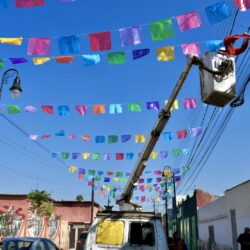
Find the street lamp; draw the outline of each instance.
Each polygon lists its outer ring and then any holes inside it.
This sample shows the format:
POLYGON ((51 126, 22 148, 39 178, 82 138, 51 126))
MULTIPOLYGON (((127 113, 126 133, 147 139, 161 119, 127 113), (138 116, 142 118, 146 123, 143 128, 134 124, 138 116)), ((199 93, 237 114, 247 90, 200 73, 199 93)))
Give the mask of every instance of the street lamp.
POLYGON ((167 191, 168 193, 167 182, 167 177, 171 176, 171 180, 173 183, 174 194, 173 203, 173 212, 175 220, 176 226, 176 230, 177 228, 177 215, 176 200, 176 196, 175 179, 175 173, 172 171, 171 166, 165 166, 163 171, 162 176, 165 177, 165 202, 166 218, 165 224, 166 222, 166 234, 167 238, 169 236, 168 227, 168 215, 167 210, 168 206, 167 191))
POLYGON ((14 80, 13 84, 10 88, 11 95, 13 99, 15 99, 19 97, 22 91, 20 84, 21 81, 19 77, 18 72, 16 69, 7 69, 3 74, 0 89, 0 100, 1 98, 3 87, 3 85, 8 83, 8 79, 14 75, 15 73, 16 75, 16 76, 14 80))

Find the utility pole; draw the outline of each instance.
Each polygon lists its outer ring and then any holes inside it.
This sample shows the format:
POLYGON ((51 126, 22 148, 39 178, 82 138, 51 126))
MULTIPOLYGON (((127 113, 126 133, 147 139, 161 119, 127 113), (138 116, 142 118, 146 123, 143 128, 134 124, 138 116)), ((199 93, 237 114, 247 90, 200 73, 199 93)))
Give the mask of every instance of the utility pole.
POLYGON ((94 209, 94 184, 95 186, 94 176, 92 179, 92 184, 91 199, 91 225, 93 221, 94 209))
POLYGON ((167 240, 169 238, 169 234, 168 219, 168 199, 167 194, 168 190, 167 185, 167 178, 166 176, 164 182, 165 180, 165 227, 167 240))
POLYGON ((176 226, 176 232, 177 230, 177 213, 176 198, 176 194, 175 179, 175 175, 173 171, 172 174, 172 179, 174 191, 174 200, 173 205, 174 215, 176 226))

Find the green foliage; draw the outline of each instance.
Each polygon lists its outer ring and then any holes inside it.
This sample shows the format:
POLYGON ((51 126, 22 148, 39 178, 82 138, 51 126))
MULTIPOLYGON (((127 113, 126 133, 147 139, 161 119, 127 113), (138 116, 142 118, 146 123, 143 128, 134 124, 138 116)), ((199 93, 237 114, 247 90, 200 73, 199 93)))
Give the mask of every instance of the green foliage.
POLYGON ((84 199, 82 195, 77 195, 76 198, 77 201, 81 201, 81 203, 84 199))
POLYGON ((51 200, 50 194, 45 191, 33 190, 28 194, 28 198, 30 205, 29 210, 34 213, 41 217, 50 217, 54 212, 54 204, 51 200))

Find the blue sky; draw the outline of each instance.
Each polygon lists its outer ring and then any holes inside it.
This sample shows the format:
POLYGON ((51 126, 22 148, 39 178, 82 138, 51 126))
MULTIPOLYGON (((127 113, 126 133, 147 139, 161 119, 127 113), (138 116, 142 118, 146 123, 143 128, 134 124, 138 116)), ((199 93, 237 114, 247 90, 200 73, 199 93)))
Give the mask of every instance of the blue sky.
MULTIPOLYGON (((143 148, 143 144, 137 144, 133 141, 127 143, 105 144, 94 144, 94 136, 99 135, 143 134, 149 135, 158 115, 156 111, 146 110, 145 105, 146 101, 160 101, 161 105, 168 99, 186 63, 186 59, 181 50, 180 44, 194 42, 199 42, 202 54, 206 51, 206 40, 222 39, 230 29, 236 9, 232 1, 228 1, 233 16, 218 24, 210 25, 203 9, 220 1, 200 1, 192 0, 185 4, 180 1, 169 2, 160 0, 150 1, 101 1, 97 2, 77 0, 73 3, 60 3, 56 0, 46 1, 45 6, 33 8, 16 8, 13 1, 8 2, 8 8, 0 11, 2 21, 0 37, 24 37, 24 43, 20 46, 1 44, 1 58, 18 57, 29 58, 27 54, 28 37, 52 37, 50 57, 59 56, 57 38, 63 36, 80 35, 81 54, 92 54, 86 34, 101 31, 112 31, 112 51, 126 51, 126 65, 109 65, 107 61, 107 52, 101 52, 101 64, 89 67, 84 67, 81 56, 76 56, 72 64, 56 64, 54 60, 37 67, 30 60, 27 64, 12 65, 7 59, 1 72, 14 66, 19 72, 22 82, 23 93, 19 99, 12 100, 8 92, 9 85, 4 87, 1 103, 4 115, 29 134, 52 134, 63 129, 66 134, 91 135, 92 141, 87 143, 79 139, 69 140, 65 137, 60 138, 54 137, 38 141, 51 152, 98 152, 103 153, 130 152, 139 153, 143 148), (199 11, 202 22, 201 28, 180 32, 176 21, 173 19, 175 35, 169 39, 156 42, 152 41, 148 24, 151 22, 173 17, 195 10, 199 11), (111 115, 107 113, 102 115, 92 115, 90 107, 87 116, 83 117, 74 112, 74 104, 86 104, 90 106, 97 104, 111 104, 120 102, 124 108, 124 114, 111 115), (122 48, 118 30, 133 25, 142 25, 142 45, 122 48), (70 116, 46 115, 41 111, 40 105, 70 105, 71 111, 70 116), (159 62, 156 58, 156 48, 171 45, 175 47, 175 60, 167 62, 159 62), (15 115, 8 115, 5 108, 6 104, 31 105, 38 107, 37 114, 28 114, 23 111, 15 115), (131 57, 131 50, 150 48, 151 54, 134 62, 131 57), (142 112, 126 112, 126 103, 142 102, 142 112)), ((27 193, 36 188, 49 191, 54 199, 74 200, 77 194, 82 194, 86 200, 90 200, 90 188, 85 180, 79 180, 76 174, 71 174, 66 166, 75 165, 81 168, 108 171, 132 171, 137 159, 118 161, 113 158, 109 161, 99 160, 66 160, 65 165, 53 158, 0 116, 1 129, 0 134, 1 155, 0 160, 1 178, 0 187, 1 193, 27 193)), ((182 193, 189 193, 196 187, 217 194, 249 178, 249 149, 248 144, 249 136, 248 129, 250 120, 247 114, 249 107, 248 93, 246 92, 245 105, 235 110, 215 149, 210 155, 201 172, 189 190, 183 189, 182 193)), ((200 126, 206 108, 200 101, 199 73, 194 67, 178 97, 180 109, 174 112, 164 131, 176 131, 200 126), (184 110, 182 100, 187 97, 196 97, 201 111, 192 119, 198 110, 184 110)), ((188 160, 183 157, 179 159, 170 156, 166 159, 150 160, 146 171, 162 170, 165 165, 180 167, 188 160)), ((170 150, 176 148, 193 147, 195 138, 189 139, 188 143, 177 139, 168 142, 160 139, 154 151, 170 150)), ((238 13, 234 27, 233 34, 246 31, 250 16, 248 11, 238 13)), ((106 204, 107 200, 96 194, 97 203, 106 204)), ((139 193, 150 198, 155 192, 139 193)), ((245 68, 240 75, 242 80, 247 72, 245 68)), ((218 111, 222 114, 226 111, 227 107, 218 111)), ((153 206, 149 203, 145 203, 148 209, 153 206)))

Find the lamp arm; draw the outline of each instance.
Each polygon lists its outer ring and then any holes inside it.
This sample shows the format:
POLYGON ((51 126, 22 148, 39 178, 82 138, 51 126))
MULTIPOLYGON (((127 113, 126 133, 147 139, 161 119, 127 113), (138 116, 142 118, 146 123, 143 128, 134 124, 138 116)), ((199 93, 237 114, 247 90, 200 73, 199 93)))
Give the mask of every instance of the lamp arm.
POLYGON ((10 77, 8 74, 10 71, 14 71, 17 75, 18 77, 18 71, 15 69, 12 68, 7 70, 3 73, 2 77, 0 89, 0 99, 1 97, 3 86, 3 84, 6 84, 6 80, 10 77))

